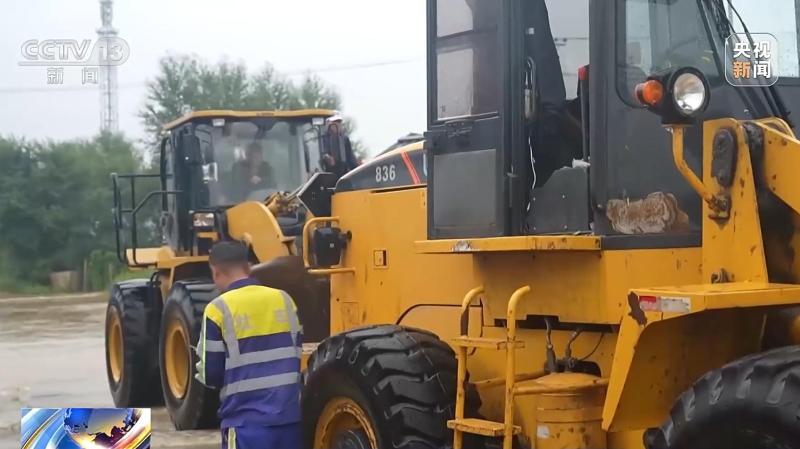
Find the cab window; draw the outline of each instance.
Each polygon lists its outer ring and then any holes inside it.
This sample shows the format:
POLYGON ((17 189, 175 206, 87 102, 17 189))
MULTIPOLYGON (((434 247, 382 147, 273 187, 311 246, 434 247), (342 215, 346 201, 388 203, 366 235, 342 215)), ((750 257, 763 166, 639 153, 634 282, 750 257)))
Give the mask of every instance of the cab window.
POLYGON ((618 0, 617 59, 617 87, 619 94, 625 102, 633 106, 640 106, 634 97, 635 86, 646 80, 648 76, 654 73, 685 66, 694 67, 704 72, 711 82, 721 78, 718 63, 719 54, 713 46, 702 14, 698 14, 698 2, 694 0, 675 0, 667 2, 658 0, 618 0))
MULTIPOLYGON (((770 0, 768 8, 762 0, 732 0, 733 5, 742 17, 748 30, 752 33, 769 33, 775 36, 778 45, 778 49, 773 49, 773 57, 777 56, 777 74, 781 77, 800 77, 800 53, 798 53, 798 3, 794 0, 770 0)), ((744 32, 741 22, 726 2, 726 8, 728 19, 733 26, 735 32, 740 33, 744 32)))
POLYGON ((589 64, 589 0, 571 0, 566 2, 562 0, 545 0, 549 14, 551 29, 561 65, 562 74, 566 88, 566 100, 576 99, 578 95, 578 73, 580 68, 589 64))
POLYGON ((436 89, 437 107, 436 116, 437 120, 497 112, 500 106, 500 51, 499 28, 502 2, 495 0, 437 0, 436 49, 436 89))

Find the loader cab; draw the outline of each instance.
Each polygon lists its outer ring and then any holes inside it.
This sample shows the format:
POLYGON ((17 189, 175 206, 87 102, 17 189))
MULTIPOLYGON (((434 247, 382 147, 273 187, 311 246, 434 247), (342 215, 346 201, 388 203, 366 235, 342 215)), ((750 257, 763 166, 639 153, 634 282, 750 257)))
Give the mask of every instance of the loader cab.
MULTIPOLYGON (((702 120, 719 117, 756 118, 776 115, 767 91, 732 87, 725 81, 725 40, 730 32, 725 21, 734 14, 723 0, 582 0, 565 2, 553 0, 428 0, 428 131, 425 136, 429 171, 428 186, 428 232, 431 239, 587 233, 604 235, 604 244, 629 247, 692 246, 700 244, 701 202, 673 165, 670 135, 663 130, 660 118, 644 109, 634 98, 633 88, 653 73, 688 66, 700 69, 710 84, 711 104, 685 132, 686 159, 693 171, 701 173, 702 120)), ((795 0, 778 0, 786 15, 778 19, 786 53, 781 58, 781 79, 776 87, 788 104, 798 101, 797 12, 795 0)), ((759 12, 757 1, 734 1, 752 33, 770 30, 767 11, 759 12)))
POLYGON ((225 232, 219 226, 224 224, 224 210, 246 201, 265 201, 272 193, 293 191, 321 169, 320 141, 325 120, 332 115, 332 110, 261 113, 241 113, 218 111, 196 112, 167 125, 161 147, 161 175, 163 191, 181 191, 180 195, 165 195, 162 224, 165 239, 173 250, 191 252, 194 248, 193 237, 199 228, 214 226, 214 231, 225 232))
POLYGON ((176 255, 204 255, 216 236, 227 235, 225 211, 231 207, 246 201, 266 201, 273 193, 294 191, 322 169, 320 144, 325 120, 336 113, 331 110, 314 109, 290 111, 238 111, 216 110, 193 112, 164 126, 157 164, 157 174, 112 174, 114 193, 114 216, 118 259, 136 268, 154 265, 158 248, 141 248, 142 244, 149 246, 141 234, 161 234, 163 243, 176 255), (161 185, 144 186, 148 179, 161 185), (159 212, 160 218, 152 217, 159 212))

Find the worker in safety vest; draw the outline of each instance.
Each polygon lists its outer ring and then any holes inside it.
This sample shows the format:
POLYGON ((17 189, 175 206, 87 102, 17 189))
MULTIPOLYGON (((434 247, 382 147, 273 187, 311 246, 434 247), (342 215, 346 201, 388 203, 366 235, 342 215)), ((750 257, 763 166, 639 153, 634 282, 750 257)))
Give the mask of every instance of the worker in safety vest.
POLYGON ((220 413, 223 449, 258 449, 267 448, 300 449, 301 443, 300 379, 301 329, 293 301, 287 293, 261 285, 249 275, 248 249, 239 242, 219 242, 212 247, 209 260, 215 285, 223 293, 206 306, 198 348, 197 379, 207 386, 220 389, 220 413))

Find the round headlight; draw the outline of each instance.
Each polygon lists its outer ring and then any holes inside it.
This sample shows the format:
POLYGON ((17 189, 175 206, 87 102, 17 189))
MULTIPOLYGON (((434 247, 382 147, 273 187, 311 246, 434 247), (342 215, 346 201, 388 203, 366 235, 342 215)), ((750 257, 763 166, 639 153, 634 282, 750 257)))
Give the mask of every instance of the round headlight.
POLYGON ((703 80, 697 74, 689 72, 680 74, 675 81, 673 89, 674 100, 679 112, 686 116, 691 116, 697 113, 703 109, 705 104, 707 95, 706 86, 703 80))

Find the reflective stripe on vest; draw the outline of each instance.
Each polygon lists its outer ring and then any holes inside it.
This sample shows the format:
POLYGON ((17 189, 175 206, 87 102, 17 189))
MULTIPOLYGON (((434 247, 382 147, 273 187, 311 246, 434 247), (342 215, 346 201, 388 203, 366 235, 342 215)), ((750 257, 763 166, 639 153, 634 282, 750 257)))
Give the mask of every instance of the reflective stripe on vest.
POLYGON ((233 318, 232 314, 227 304, 221 296, 214 301, 222 311, 223 317, 223 338, 228 347, 229 358, 233 359, 239 356, 239 348, 236 336, 233 318))
POLYGON ((267 376, 239 381, 228 384, 223 387, 220 393, 220 397, 224 399, 228 396, 234 394, 282 386, 296 384, 298 380, 298 373, 284 373, 280 374, 267 376))
POLYGON ((208 352, 225 352, 225 346, 223 341, 215 340, 206 340, 203 342, 204 346, 204 350, 208 352))
POLYGON ((298 321, 297 315, 294 311, 294 305, 292 300, 286 292, 282 291, 281 292, 284 302, 284 307, 287 313, 293 345, 296 350, 297 357, 301 357, 302 351, 298 344, 297 338, 299 333, 301 332, 301 327, 298 321))
MULTIPOLYGON (((222 297, 217 298, 213 303, 217 305, 223 314, 223 338, 228 350, 228 356, 225 363, 226 371, 232 369, 254 364, 262 363, 291 358, 301 358, 302 351, 298 344, 298 335, 301 330, 291 299, 287 293, 281 291, 288 320, 293 347, 278 348, 241 354, 240 351, 232 312, 222 297)), ((302 374, 298 373, 286 373, 242 380, 225 385, 220 392, 220 398, 224 400, 229 395, 269 388, 295 384, 299 382, 302 374)))

